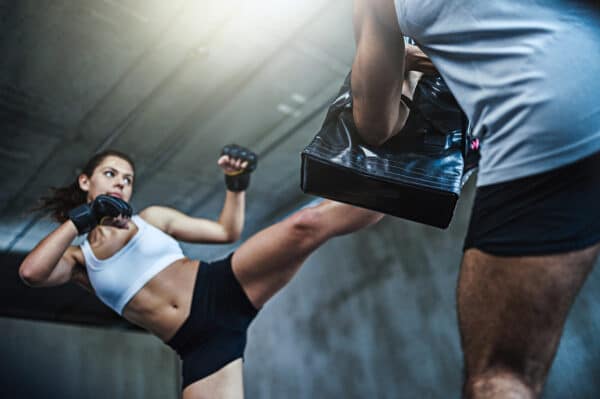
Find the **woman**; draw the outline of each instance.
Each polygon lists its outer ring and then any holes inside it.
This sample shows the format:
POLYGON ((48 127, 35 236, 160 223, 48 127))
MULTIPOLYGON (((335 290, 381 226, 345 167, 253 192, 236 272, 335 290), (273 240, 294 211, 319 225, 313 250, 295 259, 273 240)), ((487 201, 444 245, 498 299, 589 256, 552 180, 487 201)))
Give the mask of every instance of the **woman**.
POLYGON ((308 255, 331 237, 347 234, 376 222, 383 216, 374 212, 328 201, 314 207, 302 209, 286 219, 256 234, 225 259, 210 263, 185 258, 176 240, 198 243, 228 243, 239 239, 244 219, 244 192, 249 182, 249 174, 257 164, 255 155, 239 146, 227 146, 217 162, 226 174, 227 193, 219 219, 212 221, 188 216, 174 209, 160 206, 151 206, 132 216, 128 202, 132 195, 134 178, 134 163, 125 155, 115 151, 107 151, 96 155, 89 161, 76 181, 70 186, 54 190, 54 195, 44 200, 43 207, 52 211, 54 218, 62 224, 41 241, 24 260, 19 269, 21 278, 30 286, 53 286, 73 281, 93 292, 105 303, 129 321, 148 330, 176 350, 182 359, 183 381, 183 398, 243 398, 242 357, 246 342, 246 330, 259 309, 292 278, 308 255), (87 232, 87 236, 81 246, 71 246, 72 241, 79 235, 87 232))

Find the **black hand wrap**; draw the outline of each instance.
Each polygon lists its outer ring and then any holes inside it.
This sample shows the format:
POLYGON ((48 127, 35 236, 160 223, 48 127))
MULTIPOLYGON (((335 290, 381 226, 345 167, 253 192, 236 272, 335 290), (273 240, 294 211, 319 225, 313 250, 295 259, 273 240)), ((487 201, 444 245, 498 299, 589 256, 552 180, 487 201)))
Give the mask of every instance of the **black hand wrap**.
POLYGON ((130 219, 132 212, 132 207, 126 202, 119 198, 106 195, 99 195, 91 202, 77 207, 68 212, 69 219, 75 224, 79 234, 87 233, 100 223, 103 218, 108 217, 115 217, 122 216, 130 219))
POLYGON ((235 173, 225 174, 225 181, 227 189, 234 192, 240 192, 246 190, 249 185, 250 179, 250 173, 256 169, 258 158, 256 154, 246 148, 233 144, 223 147, 220 155, 227 155, 231 159, 239 159, 247 162, 247 166, 241 171, 235 173))

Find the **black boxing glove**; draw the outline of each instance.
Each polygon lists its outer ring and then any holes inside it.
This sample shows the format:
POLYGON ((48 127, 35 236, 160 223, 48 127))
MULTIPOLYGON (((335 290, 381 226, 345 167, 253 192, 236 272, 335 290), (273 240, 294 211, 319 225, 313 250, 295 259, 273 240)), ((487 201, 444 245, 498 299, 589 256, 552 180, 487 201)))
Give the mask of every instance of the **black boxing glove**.
POLYGON ((224 146, 221 152, 221 156, 226 155, 231 159, 239 159, 247 162, 247 166, 241 171, 230 173, 225 172, 225 181, 228 191, 239 192, 246 190, 249 185, 250 179, 250 173, 256 169, 258 158, 255 153, 243 147, 233 144, 224 146))
POLYGON ((132 209, 130 205, 122 199, 106 195, 99 195, 91 202, 77 207, 68 212, 68 217, 75 225, 79 234, 83 234, 89 232, 101 222, 104 217, 115 217, 122 216, 130 219, 132 213, 132 209))

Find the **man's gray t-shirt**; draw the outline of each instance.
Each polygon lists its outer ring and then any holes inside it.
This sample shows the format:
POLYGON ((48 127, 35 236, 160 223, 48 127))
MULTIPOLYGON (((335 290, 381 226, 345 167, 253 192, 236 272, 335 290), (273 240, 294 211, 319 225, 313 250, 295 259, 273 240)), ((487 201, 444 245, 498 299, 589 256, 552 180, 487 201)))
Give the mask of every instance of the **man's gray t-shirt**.
POLYGON ((600 150, 600 14, 573 3, 557 0, 536 1, 532 0, 394 0, 400 28, 405 35, 412 37, 435 64, 469 118, 475 133, 481 140, 481 158, 477 186, 494 184, 551 170, 579 160, 600 150))

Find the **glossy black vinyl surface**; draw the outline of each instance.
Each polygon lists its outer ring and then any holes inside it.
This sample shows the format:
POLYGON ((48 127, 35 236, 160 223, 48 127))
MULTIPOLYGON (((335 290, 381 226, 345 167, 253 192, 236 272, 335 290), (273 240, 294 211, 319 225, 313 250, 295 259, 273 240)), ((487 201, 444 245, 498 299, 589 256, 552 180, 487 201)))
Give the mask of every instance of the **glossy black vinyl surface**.
POLYGON ((380 147, 369 146, 362 141, 356 132, 352 114, 352 99, 348 77, 330 108, 321 130, 302 153, 302 171, 301 186, 304 192, 372 209, 396 216, 442 228, 449 226, 461 190, 464 165, 464 121, 462 113, 450 91, 440 77, 426 77, 419 82, 413 101, 413 108, 404 129, 397 135, 380 147))

